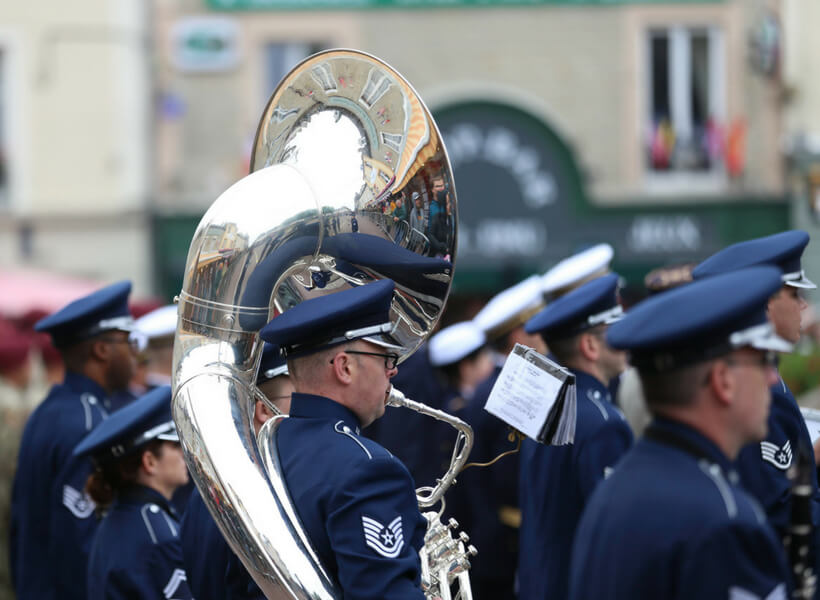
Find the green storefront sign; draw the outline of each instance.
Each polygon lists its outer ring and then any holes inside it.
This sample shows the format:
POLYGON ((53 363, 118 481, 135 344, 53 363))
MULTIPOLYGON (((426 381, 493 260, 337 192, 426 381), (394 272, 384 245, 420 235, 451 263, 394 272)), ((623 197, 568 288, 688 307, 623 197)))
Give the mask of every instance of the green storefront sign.
POLYGON ((338 10, 361 9, 429 9, 452 8, 513 7, 532 7, 554 5, 595 5, 606 6, 628 4, 710 4, 722 2, 724 0, 678 0, 673 2, 669 0, 206 0, 211 9, 224 11, 269 10, 338 10))
MULTIPOLYGON (((654 205, 602 207, 589 198, 575 154, 558 133, 541 118, 507 103, 477 100, 440 106, 433 111, 451 160, 459 203, 459 242, 454 292, 492 292, 535 272, 543 272, 562 258, 590 245, 606 241, 615 248, 615 269, 636 287, 641 286, 644 275, 656 266, 699 261, 728 244, 789 228, 789 207, 784 197, 736 196, 663 200, 654 205)), ((154 222, 158 290, 170 298, 179 291, 189 244, 201 215, 158 216, 154 222)))

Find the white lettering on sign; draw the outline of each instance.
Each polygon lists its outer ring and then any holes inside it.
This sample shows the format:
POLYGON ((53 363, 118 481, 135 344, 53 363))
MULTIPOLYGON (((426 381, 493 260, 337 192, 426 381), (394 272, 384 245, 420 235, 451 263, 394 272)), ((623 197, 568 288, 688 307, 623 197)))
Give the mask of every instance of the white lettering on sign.
POLYGON ((522 145, 513 131, 503 127, 494 127, 486 133, 477 126, 470 124, 459 124, 444 134, 450 159, 454 169, 460 163, 473 161, 480 159, 505 170, 515 179, 525 203, 532 209, 538 209, 555 202, 558 190, 554 175, 541 167, 537 152, 530 146, 522 145))
MULTIPOLYGON (((489 219, 479 222, 471 239, 465 241, 474 252, 489 256, 519 255, 540 256, 546 249, 547 232, 543 223, 522 219, 515 220, 489 219)), ((468 236, 459 236, 465 238, 468 236)))
POLYGON ((693 217, 683 216, 648 216, 646 217, 636 217, 632 224, 628 233, 628 245, 633 251, 645 253, 652 252, 665 252, 696 251, 700 248, 702 238, 699 226, 693 217))

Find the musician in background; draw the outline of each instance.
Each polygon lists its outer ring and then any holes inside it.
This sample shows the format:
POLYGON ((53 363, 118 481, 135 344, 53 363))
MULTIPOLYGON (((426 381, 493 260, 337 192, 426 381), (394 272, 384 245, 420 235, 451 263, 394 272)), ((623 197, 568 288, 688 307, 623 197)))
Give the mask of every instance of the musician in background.
POLYGON ((177 516, 170 502, 174 490, 188 482, 188 473, 174 423, 171 418, 171 386, 161 386, 142 396, 113 415, 85 437, 74 450, 75 457, 92 457, 95 468, 87 480, 86 488, 103 517, 94 537, 88 562, 88 600, 154 600, 160 598, 172 598, 176 600, 192 600, 182 560, 177 516))
MULTIPOLYGON (((459 521, 480 553, 471 559, 471 577, 474 600, 511 600, 515 598, 515 585, 520 517, 518 498, 518 453, 503 457, 498 463, 484 469, 469 468, 460 475, 452 493, 459 521)), ((472 462, 486 463, 503 453, 516 449, 516 444, 510 438, 510 429, 506 424, 484 410, 484 405, 507 357, 517 342, 544 352, 543 343, 539 336, 526 333, 522 325, 544 305, 540 276, 534 275, 495 295, 474 318, 474 322, 485 334, 492 348, 494 368, 489 377, 479 384, 472 400, 463 412, 463 419, 474 428, 475 442, 470 458, 472 462)))
MULTIPOLYGON (((765 438, 743 450, 737 459, 737 468, 744 485, 761 503, 772 525, 781 537, 785 537, 791 519, 792 485, 788 472, 789 468, 798 462, 798 453, 803 454, 811 470, 809 478, 812 489, 812 522, 815 540, 820 530, 820 495, 811 440, 805 421, 793 395, 779 375, 771 387, 772 404, 768 419, 768 432, 765 438)), ((768 300, 767 312, 778 336, 794 345, 801 337, 801 314, 808 305, 801 295, 801 290, 815 289, 816 285, 806 278, 801 267, 801 258, 810 238, 805 231, 794 230, 735 244, 724 249, 704 261, 692 271, 696 280, 754 265, 774 265, 783 271, 781 287, 768 300)), ((810 549, 817 575, 820 556, 815 542, 810 549)))
MULTIPOLYGON (((482 330, 470 320, 448 326, 432 336, 429 343, 430 363, 437 370, 445 390, 445 400, 439 403, 444 410, 453 414, 460 415, 472 399, 477 386, 489 377, 494 367, 492 354, 486 344, 486 337, 482 330)), ((449 456, 445 463, 449 464, 449 456)))
POLYGON ((570 569, 570 599, 653 600, 660 598, 700 599, 783 598, 790 597, 790 576, 783 548, 754 498, 742 488, 732 463, 744 445, 764 439, 770 401, 769 387, 776 379, 773 352, 789 349, 792 345, 776 336, 766 317, 766 301, 781 287, 781 272, 773 267, 756 267, 698 281, 654 296, 638 304, 620 321, 610 326, 606 339, 612 347, 630 351, 632 364, 638 369, 646 399, 654 418, 641 440, 624 456, 610 477, 599 484, 586 507, 575 536, 570 569))
POLYGON ((618 461, 633 443, 632 432, 621 412, 613 406, 608 386, 610 381, 621 373, 626 365, 625 353, 612 348, 604 341, 608 326, 622 316, 618 295, 618 274, 611 273, 587 283, 553 302, 526 323, 526 332, 540 334, 549 348, 552 357, 576 376, 577 416, 574 444, 562 446, 543 445, 528 439, 523 442, 521 451, 519 496, 522 514, 519 554, 519 597, 523 600, 567 597, 570 554, 575 531, 583 509, 597 485, 610 474, 618 461))
POLYGON ((427 522, 419 511, 412 478, 404 465, 378 444, 360 435, 360 430, 383 415, 401 347, 391 337, 390 309, 395 283, 385 279, 326 296, 306 300, 276 317, 259 332, 262 339, 283 348, 294 387, 289 418, 282 421, 276 438, 284 479, 301 521, 323 565, 343 590, 346 599, 425 599, 420 587, 420 553, 427 522))
POLYGON ((53 387, 46 398, 31 415, 24 429, 12 495, 10 549, 10 558, 15 589, 19 600, 85 599, 85 577, 87 556, 96 522, 93 516, 94 504, 83 491, 91 467, 87 460, 73 457, 72 452, 77 443, 107 417, 111 409, 110 396, 127 389, 136 366, 135 353, 128 339, 133 321, 128 309, 131 282, 119 282, 78 300, 36 323, 35 330, 49 334, 62 355, 66 370, 64 382, 53 387))
MULTIPOLYGON (((226 542, 210 514, 196 487, 191 495, 180 526, 180 534, 184 564, 190 589, 197 600, 237 600, 250 599, 261 600, 265 597, 226 542)), ((256 384, 259 388, 282 414, 287 414, 290 404, 290 398, 293 388, 289 378, 284 358, 276 345, 265 344, 256 384)), ((253 418, 254 429, 257 435, 261 428, 274 414, 263 400, 256 400, 253 418)))

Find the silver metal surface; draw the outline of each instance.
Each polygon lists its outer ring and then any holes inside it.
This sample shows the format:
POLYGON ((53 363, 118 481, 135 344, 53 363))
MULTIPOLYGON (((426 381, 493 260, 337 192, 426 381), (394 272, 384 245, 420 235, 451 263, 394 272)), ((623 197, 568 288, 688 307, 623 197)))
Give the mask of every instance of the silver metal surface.
POLYGON ((270 319, 303 301, 387 277, 397 282, 391 310, 392 339, 406 348, 402 360, 416 349, 437 323, 449 294, 456 243, 457 204, 450 165, 430 113, 410 85, 388 65, 364 53, 336 49, 313 56, 295 68, 277 87, 259 125, 251 164, 253 172, 226 190, 205 214, 192 240, 185 269, 174 352, 173 412, 192 477, 224 537, 269 599, 328 600, 343 597, 336 583, 319 562, 301 526, 275 464, 275 424, 257 442, 252 423, 256 376, 262 348, 258 332, 270 319), (424 200, 425 215, 437 225, 417 232, 404 220, 385 213, 382 207, 403 195, 408 201, 414 191, 424 200), (431 209, 443 218, 430 219, 431 209))

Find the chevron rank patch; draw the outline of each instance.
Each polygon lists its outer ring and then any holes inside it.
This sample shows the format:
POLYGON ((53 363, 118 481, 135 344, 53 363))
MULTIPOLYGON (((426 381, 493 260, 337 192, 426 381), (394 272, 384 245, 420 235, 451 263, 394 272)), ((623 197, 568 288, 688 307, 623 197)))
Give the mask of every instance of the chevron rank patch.
POLYGON ((381 523, 377 520, 366 516, 362 516, 362 523, 366 544, 378 554, 387 558, 393 558, 397 557, 404 545, 401 516, 399 515, 386 526, 381 523))
POLYGON ((80 519, 84 519, 90 516, 93 512, 96 506, 92 499, 84 492, 80 492, 68 485, 64 485, 63 492, 63 505, 76 517, 80 519))
POLYGON ((764 441, 760 443, 762 459, 770 463, 780 470, 786 470, 791 466, 793 455, 789 440, 787 440, 781 448, 772 442, 764 441))

